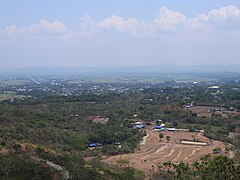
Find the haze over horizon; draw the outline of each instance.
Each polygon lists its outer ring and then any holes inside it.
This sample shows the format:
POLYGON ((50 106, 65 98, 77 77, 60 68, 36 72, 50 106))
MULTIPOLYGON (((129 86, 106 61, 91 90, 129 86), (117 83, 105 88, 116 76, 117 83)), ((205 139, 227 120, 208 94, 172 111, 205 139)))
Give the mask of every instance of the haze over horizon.
POLYGON ((0 2, 0 68, 58 67, 105 67, 152 66, 162 64, 171 64, 187 66, 198 65, 208 65, 217 64, 224 65, 235 64, 240 65, 240 1, 234 0, 225 0, 219 1, 215 0, 191 1, 184 0, 180 2, 176 0, 162 1, 154 0, 147 3, 142 0, 124 1, 114 2, 109 0, 97 1, 81 1, 73 0, 70 2, 59 0, 32 2, 25 0, 20 2, 15 0, 10 1, 4 0, 0 2))

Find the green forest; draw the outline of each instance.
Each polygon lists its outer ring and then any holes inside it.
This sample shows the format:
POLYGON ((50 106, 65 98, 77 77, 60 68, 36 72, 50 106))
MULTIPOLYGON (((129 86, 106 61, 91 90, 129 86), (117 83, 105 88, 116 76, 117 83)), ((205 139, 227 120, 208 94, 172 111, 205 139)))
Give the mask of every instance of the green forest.
MULTIPOLYGON (((157 124, 156 120, 161 119, 170 127, 181 128, 187 128, 193 131, 204 129, 204 135, 211 139, 219 140, 234 145, 228 150, 233 150, 236 154, 234 159, 223 157, 213 157, 207 156, 198 162, 192 165, 184 163, 176 164, 167 162, 160 166, 158 171, 152 178, 159 179, 239 179, 239 166, 235 163, 239 162, 240 134, 234 138, 230 138, 228 133, 240 133, 240 116, 237 114, 226 117, 212 113, 208 116, 199 116, 190 110, 183 108, 184 104, 194 101, 196 105, 220 106, 227 109, 233 106, 239 108, 239 93, 234 92, 221 94, 217 98, 210 93, 206 93, 206 88, 201 87, 185 88, 174 88, 166 87, 164 88, 150 88, 140 91, 133 90, 129 92, 117 93, 94 94, 94 93, 63 97, 45 93, 33 92, 32 97, 25 99, 16 99, 12 101, 5 100, 0 102, 0 153, 1 151, 0 162, 1 166, 0 171, 1 179, 62 179, 66 178, 75 179, 145 179, 144 173, 133 168, 126 163, 122 162, 118 165, 112 166, 102 163, 101 158, 105 155, 116 155, 129 153, 133 153, 139 145, 139 143, 146 134, 144 129, 134 129, 131 120, 136 113, 138 119, 143 120, 145 124, 149 126, 157 124), (99 116, 110 119, 107 124, 95 123, 89 117, 99 116), (49 166, 47 162, 55 163, 62 168, 60 171, 49 166), (102 146, 92 149, 87 146, 91 143, 98 143, 102 146), (116 141, 121 143, 121 149, 116 145, 116 141), (183 99, 187 96, 191 98, 183 99)), ((231 86, 226 86, 226 89, 231 89, 231 86)))

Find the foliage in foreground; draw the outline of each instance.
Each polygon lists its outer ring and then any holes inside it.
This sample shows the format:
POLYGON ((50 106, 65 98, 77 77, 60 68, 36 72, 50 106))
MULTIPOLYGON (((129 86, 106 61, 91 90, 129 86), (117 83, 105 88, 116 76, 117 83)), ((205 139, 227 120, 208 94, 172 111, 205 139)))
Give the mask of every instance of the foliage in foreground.
POLYGON ((199 161, 194 163, 192 166, 187 163, 180 162, 179 164, 175 164, 171 162, 166 162, 159 168, 161 169, 159 173, 155 175, 155 179, 177 179, 182 180, 189 179, 193 179, 206 180, 204 179, 212 180, 216 179, 221 180, 240 179, 240 165, 235 164, 233 160, 225 156, 221 156, 211 157, 210 155, 206 155, 199 161))
POLYGON ((0 180, 7 180, 11 179, 15 180, 22 180, 29 179, 33 180, 44 179, 57 179, 61 180, 66 178, 66 171, 69 175, 69 179, 86 180, 90 179, 93 180, 106 180, 110 179, 127 180, 125 179, 138 180, 143 179, 144 175, 142 172, 138 171, 131 167, 127 166, 122 167, 114 166, 109 166, 100 162, 96 157, 91 161, 87 162, 83 159, 78 156, 74 155, 53 155, 47 154, 49 155, 42 156, 41 161, 37 161, 33 159, 31 154, 21 153, 15 153, 17 152, 4 156, 0 156, 0 180), (49 162, 55 163, 63 167, 65 171, 55 169, 47 164, 45 160, 49 160, 49 162))

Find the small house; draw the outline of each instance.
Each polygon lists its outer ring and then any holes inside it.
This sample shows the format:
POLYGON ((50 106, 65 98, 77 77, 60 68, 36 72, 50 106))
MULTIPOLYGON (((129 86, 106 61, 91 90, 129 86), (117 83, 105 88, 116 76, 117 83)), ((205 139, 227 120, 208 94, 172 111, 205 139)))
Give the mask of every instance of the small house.
POLYGON ((176 131, 176 128, 167 128, 168 131, 176 131))

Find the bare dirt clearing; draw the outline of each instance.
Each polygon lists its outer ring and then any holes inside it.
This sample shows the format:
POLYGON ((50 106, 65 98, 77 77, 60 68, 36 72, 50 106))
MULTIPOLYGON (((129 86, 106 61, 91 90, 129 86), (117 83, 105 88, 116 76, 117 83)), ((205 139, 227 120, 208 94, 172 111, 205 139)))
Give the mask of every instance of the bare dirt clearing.
POLYGON ((211 117, 212 115, 212 113, 221 115, 222 117, 226 117, 227 119, 228 115, 239 115, 240 113, 235 111, 213 111, 217 109, 219 110, 223 108, 224 107, 219 107, 203 106, 195 106, 190 108, 185 108, 185 110, 190 110, 194 113, 196 113, 199 115, 197 116, 202 116, 211 117))
MULTIPOLYGON (((181 139, 186 139, 193 140, 193 138, 197 138, 199 141, 210 142, 210 140, 202 135, 201 133, 183 132, 163 132, 164 137, 160 142, 159 136, 159 132, 155 131, 148 129, 150 130, 146 130, 148 135, 143 141, 135 152, 136 153, 114 156, 104 157, 102 161, 109 164, 116 164, 118 160, 130 160, 130 166, 134 167, 145 172, 149 172, 155 167, 165 162, 170 161, 177 163, 181 161, 190 163, 194 162, 198 160, 203 156, 209 153, 212 154, 214 148, 219 147, 224 151, 224 146, 223 142, 217 141, 212 141, 211 140, 211 145, 207 146, 191 145, 185 145, 178 143, 181 139), (170 141, 169 144, 166 140, 166 136, 170 136, 170 141)), ((223 154, 226 155, 228 154, 223 154)))
POLYGON ((205 106, 197 106, 189 108, 185 109, 187 110, 191 110, 193 113, 197 113, 200 117, 201 116, 211 117, 212 113, 209 113, 208 110, 221 109, 221 107, 217 107, 205 106))

